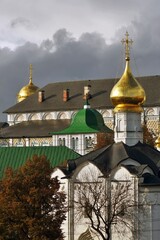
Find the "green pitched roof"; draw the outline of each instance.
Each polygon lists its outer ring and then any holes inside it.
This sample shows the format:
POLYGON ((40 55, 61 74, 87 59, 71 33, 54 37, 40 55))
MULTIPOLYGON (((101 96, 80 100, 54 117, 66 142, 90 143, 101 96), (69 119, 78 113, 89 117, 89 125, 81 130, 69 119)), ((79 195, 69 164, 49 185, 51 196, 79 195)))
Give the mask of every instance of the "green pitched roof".
POLYGON ((55 167, 61 165, 66 161, 64 160, 70 160, 78 158, 80 155, 72 150, 64 146, 54 146, 56 147, 50 146, 44 146, 42 147, 38 146, 36 147, 1 147, 0 150, 0 177, 2 177, 4 172, 6 168, 10 167, 14 169, 16 169, 20 167, 25 163, 27 159, 31 158, 34 155, 39 155, 37 156, 45 155, 49 161, 50 161, 52 166, 55 167))
POLYGON ((82 109, 78 111, 76 115, 74 117, 69 127, 62 130, 60 130, 62 131, 51 133, 55 135, 60 134, 68 134, 85 133, 89 133, 106 132, 110 133, 113 131, 107 127, 104 123, 103 117, 102 116, 98 111, 94 109, 86 108, 87 109, 82 109))

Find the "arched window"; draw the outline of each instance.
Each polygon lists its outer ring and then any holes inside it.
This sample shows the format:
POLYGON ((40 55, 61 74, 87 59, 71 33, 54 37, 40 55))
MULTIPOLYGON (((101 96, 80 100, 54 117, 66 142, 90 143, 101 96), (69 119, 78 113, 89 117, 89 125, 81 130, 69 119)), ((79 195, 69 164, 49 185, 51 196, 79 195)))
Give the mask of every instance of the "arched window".
POLYGON ((40 118, 38 114, 33 114, 29 116, 29 120, 40 120, 40 118))
POLYGON ((57 117, 57 119, 67 119, 67 117, 66 113, 62 112, 63 113, 59 113, 57 117))
POLYGON ((65 146, 65 138, 60 138, 58 139, 59 143, 59 146, 65 146))
POLYGON ((87 149, 93 147, 93 139, 90 137, 85 137, 85 148, 87 149))
POLYGON ((148 110, 147 108, 145 115, 150 116, 155 114, 154 111, 154 109, 153 108, 149 108, 148 110))
POLYGON ((74 138, 76 137, 72 137, 71 142, 71 147, 73 150, 77 150, 78 148, 79 141, 78 137, 74 138))
POLYGON ((21 122, 26 121, 26 117, 22 114, 17 114, 19 115, 16 115, 14 122, 17 123, 21 122))
POLYGON ((75 142, 75 149, 77 150, 79 148, 78 144, 79 146, 79 141, 78 137, 76 137, 75 142))
POLYGON ((49 120, 53 119, 53 117, 51 113, 48 113, 44 115, 43 118, 45 120, 49 120))
POLYGON ((76 138, 72 137, 71 142, 71 147, 74 151, 75 149, 75 139, 76 138))

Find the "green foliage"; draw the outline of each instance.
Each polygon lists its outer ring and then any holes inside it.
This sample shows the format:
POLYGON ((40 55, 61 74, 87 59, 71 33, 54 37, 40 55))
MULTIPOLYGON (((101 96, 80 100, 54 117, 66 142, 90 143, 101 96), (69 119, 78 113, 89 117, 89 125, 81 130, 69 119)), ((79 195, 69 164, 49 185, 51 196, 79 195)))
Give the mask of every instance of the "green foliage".
POLYGON ((63 235, 61 227, 62 222, 66 219, 65 215, 66 211, 65 202, 66 197, 64 193, 60 190, 60 186, 59 181, 55 178, 51 177, 53 170, 45 156, 34 156, 33 158, 28 160, 21 168, 14 172, 12 169, 7 169, 5 176, 1 181, 0 184, 0 240, 20 240, 24 239, 39 240, 41 239, 46 240, 63 239, 63 235))

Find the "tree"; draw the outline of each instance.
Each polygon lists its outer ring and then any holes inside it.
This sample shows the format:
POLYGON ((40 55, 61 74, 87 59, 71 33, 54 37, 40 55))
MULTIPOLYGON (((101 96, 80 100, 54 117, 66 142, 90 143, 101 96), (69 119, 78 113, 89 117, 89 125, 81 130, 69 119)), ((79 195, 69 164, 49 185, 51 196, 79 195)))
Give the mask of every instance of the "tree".
POLYGON ((139 221, 137 213, 138 208, 138 204, 135 199, 133 189, 133 184, 132 180, 120 181, 111 181, 108 177, 108 179, 103 178, 99 178, 98 175, 95 171, 90 170, 86 174, 82 174, 79 178, 79 182, 76 180, 76 188, 74 204, 77 224, 81 219, 86 219, 86 223, 89 224, 92 229, 104 240, 111 240, 111 230, 117 235, 119 239, 128 233, 128 239, 130 239, 131 235, 136 237, 135 224, 139 221))
POLYGON ((11 169, 7 169, 6 173, 0 184, 0 240, 12 240, 10 239, 18 240, 29 240, 39 240, 41 239, 46 240, 63 239, 63 235, 61 227, 62 222, 66 219, 65 215, 66 211, 65 202, 66 197, 64 193, 60 189, 60 184, 57 178, 52 178, 51 175, 53 170, 48 160, 43 156, 34 156, 33 158, 28 160, 22 167, 15 171, 11 169))
POLYGON ((98 133, 97 134, 97 142, 94 148, 95 150, 109 145, 113 143, 114 141, 114 137, 113 133, 104 133, 100 132, 98 133))
MULTIPOLYGON (((114 134, 110 133, 112 134, 106 133, 97 133, 97 142, 95 146, 94 147, 95 150, 109 145, 113 143, 114 143, 114 134)), ((146 124, 145 124, 142 126, 143 130, 143 142, 152 146, 153 148, 155 145, 155 135, 150 131, 149 130, 146 124)))
POLYGON ((144 124, 143 127, 143 142, 152 146, 153 148, 155 144, 155 137, 153 133, 151 133, 151 130, 150 132, 146 124, 144 124))

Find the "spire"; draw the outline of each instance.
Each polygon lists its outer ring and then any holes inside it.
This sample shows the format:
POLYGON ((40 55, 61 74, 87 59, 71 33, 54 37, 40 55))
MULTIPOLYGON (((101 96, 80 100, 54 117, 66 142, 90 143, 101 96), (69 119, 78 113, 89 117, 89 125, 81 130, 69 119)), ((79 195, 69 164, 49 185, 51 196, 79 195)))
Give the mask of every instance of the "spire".
POLYGON ((84 108, 85 109, 89 109, 90 107, 88 96, 85 101, 84 108))
POLYGON ((31 63, 29 66, 30 73, 29 76, 29 84, 32 84, 32 80, 33 70, 33 65, 31 63))
POLYGON ((133 40, 131 39, 129 39, 129 35, 127 31, 126 30, 126 35, 125 33, 126 38, 124 40, 124 37, 121 41, 122 44, 125 44, 125 57, 126 61, 129 61, 130 59, 130 47, 133 43, 133 40))

